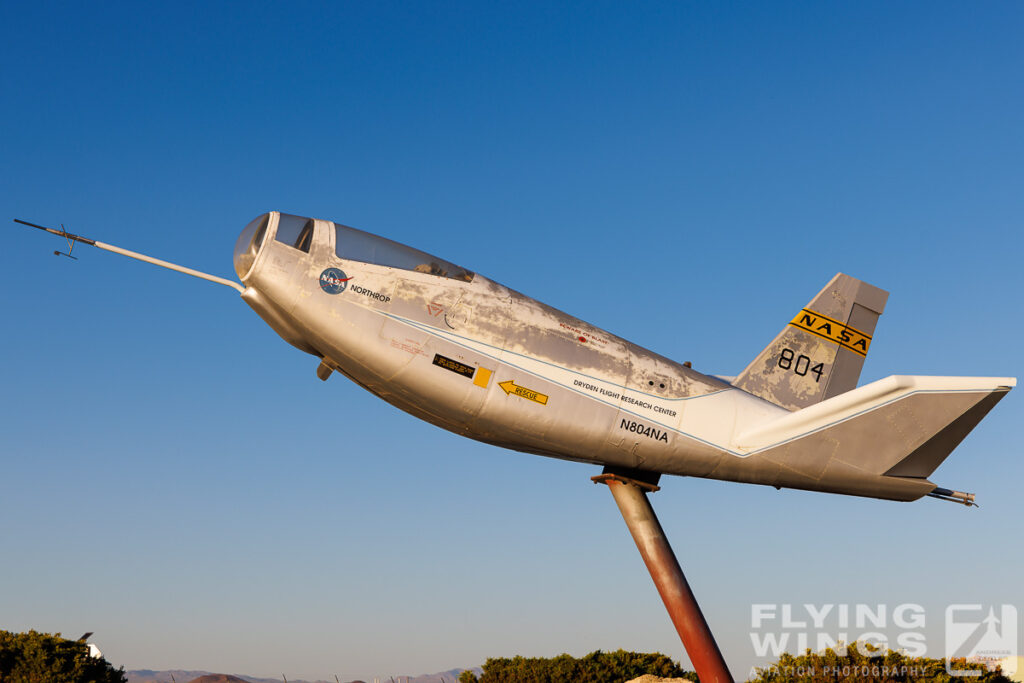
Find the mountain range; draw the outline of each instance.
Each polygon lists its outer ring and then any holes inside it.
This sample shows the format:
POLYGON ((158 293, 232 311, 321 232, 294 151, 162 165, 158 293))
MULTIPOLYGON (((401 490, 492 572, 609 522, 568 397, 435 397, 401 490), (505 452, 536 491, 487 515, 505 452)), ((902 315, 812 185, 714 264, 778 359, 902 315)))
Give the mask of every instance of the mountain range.
MULTIPOLYGON (((165 670, 161 671, 143 669, 126 671, 127 683, 189 683, 195 679, 205 676, 216 676, 215 672, 196 670, 165 670)), ((394 677, 390 676, 378 676, 380 683, 420 683, 455 683, 462 672, 467 669, 458 668, 433 674, 394 677)), ((249 683, 283 683, 283 677, 268 678, 252 676, 241 674, 230 675, 249 683)), ((289 678, 287 683, 338 683, 334 680, 326 680, 320 679, 313 681, 289 678)), ((478 667, 470 669, 479 676, 483 671, 478 667)), ((374 683, 371 678, 367 683, 374 683)), ((347 680, 340 683, 349 683, 347 680)), ((352 683, 365 683, 353 681, 352 683)))

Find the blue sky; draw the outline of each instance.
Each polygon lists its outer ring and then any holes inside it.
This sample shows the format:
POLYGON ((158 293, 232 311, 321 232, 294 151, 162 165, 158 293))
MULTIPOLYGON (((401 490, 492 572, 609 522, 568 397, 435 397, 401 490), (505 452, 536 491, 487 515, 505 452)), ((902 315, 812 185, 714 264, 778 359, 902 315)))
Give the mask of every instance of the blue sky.
MULTIPOLYGON (((1013 3, 650 3, 508 4, 300 3, 3 4, 0 16, 0 214, 45 223, 228 277, 235 236, 254 215, 274 209, 341 221, 435 253, 702 371, 736 374, 835 272, 844 271, 892 291, 861 381, 897 374, 1020 375, 1024 126, 1022 5, 1013 3)), ((590 483, 595 468, 508 452, 456 437, 408 417, 340 378, 318 382, 315 360, 285 345, 230 290, 81 246, 78 262, 52 256, 60 241, 10 223, 0 255, 4 326, 0 404, 0 629, 93 632, 110 660, 127 668, 182 668, 314 678, 412 674, 480 664, 489 656, 576 654, 621 647, 686 658, 607 491, 590 483)), ((1023 604, 1018 396, 1010 394, 933 477, 939 484, 979 493, 978 511, 928 500, 901 504, 687 479, 668 479, 653 501, 730 664, 739 676, 757 662, 750 640, 752 603, 917 603, 927 607, 929 654, 941 654, 943 609, 957 601, 1023 604)))

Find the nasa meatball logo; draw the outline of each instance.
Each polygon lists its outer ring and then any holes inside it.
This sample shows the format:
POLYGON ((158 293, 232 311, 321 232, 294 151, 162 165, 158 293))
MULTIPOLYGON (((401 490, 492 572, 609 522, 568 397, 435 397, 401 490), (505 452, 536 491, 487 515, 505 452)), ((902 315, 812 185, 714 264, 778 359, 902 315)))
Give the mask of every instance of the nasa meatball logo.
POLYGON ((329 294, 338 294, 344 291, 347 287, 348 281, 352 279, 339 269, 335 268, 327 268, 321 274, 319 278, 319 283, 322 290, 329 294))

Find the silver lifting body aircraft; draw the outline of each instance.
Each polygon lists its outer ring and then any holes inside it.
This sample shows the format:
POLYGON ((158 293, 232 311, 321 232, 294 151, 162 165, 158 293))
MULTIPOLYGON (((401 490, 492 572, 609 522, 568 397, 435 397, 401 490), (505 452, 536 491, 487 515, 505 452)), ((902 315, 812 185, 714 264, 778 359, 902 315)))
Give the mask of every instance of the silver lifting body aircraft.
POLYGON ((732 382, 699 373, 465 269, 409 247, 340 224, 274 212, 258 217, 243 230, 235 249, 235 270, 245 286, 241 297, 290 344, 321 359, 320 378, 337 371, 406 412, 458 434, 519 451, 636 470, 912 501, 937 489, 927 477, 1016 381, 1008 378, 892 377, 855 389, 887 293, 845 275, 837 275, 732 382))
POLYGON ((325 381, 335 370, 402 410, 454 433, 510 449, 605 466, 595 481, 609 486, 701 681, 733 680, 647 497, 663 473, 904 501, 930 496, 973 505, 974 495, 938 487, 927 478, 1017 381, 1013 378, 894 376, 856 387, 887 292, 840 273, 785 325, 776 338, 735 378, 706 375, 622 339, 466 269, 407 246, 334 222, 270 211, 249 223, 235 244, 234 265, 241 284, 59 230, 26 223, 68 239, 69 252, 77 241, 230 286, 289 344, 320 359, 316 374, 325 381))
POLYGON ((334 370, 404 411, 457 434, 514 450, 640 472, 671 474, 905 501, 931 495, 970 504, 974 495, 939 488, 927 478, 1016 382, 1015 378, 892 376, 857 388, 860 371, 888 296, 885 291, 840 273, 785 325, 776 338, 735 378, 711 376, 647 350, 459 266, 397 242, 330 221, 272 212, 257 217, 244 228, 234 250, 234 268, 243 285, 55 229, 29 224, 92 245, 231 286, 289 344, 320 359, 317 375, 325 381, 334 370))

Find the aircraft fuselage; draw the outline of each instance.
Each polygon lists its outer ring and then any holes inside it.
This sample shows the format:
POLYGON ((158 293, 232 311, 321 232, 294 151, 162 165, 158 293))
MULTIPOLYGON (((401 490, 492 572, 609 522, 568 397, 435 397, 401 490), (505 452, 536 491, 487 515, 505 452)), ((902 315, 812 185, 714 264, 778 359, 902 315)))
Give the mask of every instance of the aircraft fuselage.
POLYGON ((322 367, 340 372, 398 408, 454 433, 514 450, 570 460, 663 473, 910 500, 936 488, 931 482, 856 471, 856 467, 825 472, 818 462, 805 467, 778 450, 779 443, 743 444, 739 432, 790 414, 784 408, 652 352, 481 276, 460 269, 454 278, 448 265, 425 259, 423 264, 398 267, 349 258, 335 239, 349 239, 333 222, 308 220, 303 237, 275 237, 275 213, 240 266, 237 254, 247 249, 245 232, 236 251, 236 267, 246 289, 241 297, 289 343, 322 359, 322 367))

